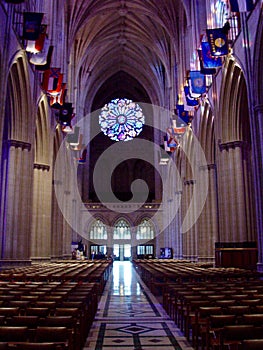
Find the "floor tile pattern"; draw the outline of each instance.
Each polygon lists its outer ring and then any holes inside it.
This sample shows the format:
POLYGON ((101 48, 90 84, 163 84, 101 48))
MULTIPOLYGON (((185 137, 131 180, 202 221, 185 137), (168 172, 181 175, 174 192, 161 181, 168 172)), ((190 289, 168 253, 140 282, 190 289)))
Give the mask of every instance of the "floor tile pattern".
POLYGON ((188 343, 180 331, 166 313, 156 298, 150 292, 138 275, 130 262, 120 262, 114 261, 112 273, 106 285, 104 292, 100 301, 98 310, 85 345, 84 350, 162 350, 192 350, 192 348, 188 343))

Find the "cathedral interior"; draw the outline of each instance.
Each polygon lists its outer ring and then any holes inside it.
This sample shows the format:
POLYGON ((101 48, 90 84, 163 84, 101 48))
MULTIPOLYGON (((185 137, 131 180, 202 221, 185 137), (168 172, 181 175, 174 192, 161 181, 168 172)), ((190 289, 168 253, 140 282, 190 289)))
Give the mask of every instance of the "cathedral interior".
MULTIPOLYGON (((178 267, 188 276, 188 267, 192 265, 195 282, 200 267, 208 280, 207 270, 216 274, 223 269, 239 269, 239 280, 245 276, 240 272, 246 270, 248 278, 261 280, 263 268, 263 4, 261 0, 0 0, 0 92, 0 158, 0 252, 0 309, 7 282, 26 283, 28 274, 32 283, 60 283, 63 269, 63 283, 87 281, 97 287, 86 286, 85 294, 103 296, 92 301, 98 306, 97 323, 93 323, 97 309, 90 303, 78 330, 82 340, 62 345, 75 350, 82 348, 98 350, 111 349, 197 349, 201 341, 203 349, 226 349, 228 345, 210 343, 176 305, 177 292, 167 286, 173 283, 186 283, 178 267), (124 294, 126 304, 131 305, 128 313, 116 298, 124 294), (125 284, 123 290, 116 283, 116 275, 125 284), (140 308, 145 312, 143 321, 137 314, 140 308), (117 329, 128 337, 115 337, 117 329), (162 310, 153 306, 162 299, 162 310), (112 319, 116 324, 115 329, 109 327, 112 319), (143 338, 144 331, 152 336, 143 338), (122 311, 122 316, 116 313, 116 308, 122 311), (89 333, 91 341, 84 342, 89 333), (39 269, 36 275, 32 268, 39 269)), ((251 347, 242 343, 237 349, 260 349, 251 347)), ((19 346, 6 341, 6 348, 19 346)))

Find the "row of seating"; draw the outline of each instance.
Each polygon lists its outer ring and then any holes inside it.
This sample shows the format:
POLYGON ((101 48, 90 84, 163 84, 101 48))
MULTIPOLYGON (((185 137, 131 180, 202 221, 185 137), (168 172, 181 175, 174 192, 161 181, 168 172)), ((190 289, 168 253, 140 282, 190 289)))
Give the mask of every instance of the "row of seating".
MULTIPOLYGON (((157 267, 155 262, 152 265, 139 262, 136 266, 140 266, 137 270, 151 290, 157 295, 161 294, 164 308, 192 344, 195 349, 199 349, 200 345, 202 349, 243 349, 243 340, 250 340, 250 338, 261 338, 263 323, 263 282, 256 273, 241 269, 215 269, 207 268, 211 271, 216 270, 215 276, 210 278, 211 275, 195 264, 189 263, 175 262, 171 262, 160 263, 157 267), (246 336, 246 333, 241 331, 239 338, 235 335, 226 332, 224 326, 231 326, 238 335, 237 327, 252 326, 253 330, 250 337, 246 336), (170 274, 160 280, 160 275, 167 273, 168 270, 170 274), (177 276, 188 275, 188 278, 178 278, 177 276), (152 276, 148 281, 145 276, 152 276), (192 271, 194 276, 190 277, 192 271), (158 291, 155 285, 159 286, 158 291), (175 277, 172 276, 174 270, 175 277), (214 324, 217 320, 218 324, 214 324)), ((260 344, 260 339, 252 344, 260 344)))
POLYGON ((79 350, 83 348, 91 325, 95 316, 99 300, 112 266, 112 261, 98 263, 84 262, 62 262, 39 264, 0 271, 0 343, 0 349, 58 349, 79 350), (51 276, 54 272, 55 277, 51 276))
POLYGON ((153 294, 158 295, 162 295, 162 289, 167 283, 174 282, 181 282, 186 281, 190 282, 199 281, 216 281, 224 279, 239 278, 249 280, 247 279, 259 278, 259 272, 238 268, 220 268, 210 267, 210 264, 207 265, 196 263, 187 262, 179 260, 174 260, 156 259, 152 260, 134 259, 133 263, 142 280, 147 284, 153 294))

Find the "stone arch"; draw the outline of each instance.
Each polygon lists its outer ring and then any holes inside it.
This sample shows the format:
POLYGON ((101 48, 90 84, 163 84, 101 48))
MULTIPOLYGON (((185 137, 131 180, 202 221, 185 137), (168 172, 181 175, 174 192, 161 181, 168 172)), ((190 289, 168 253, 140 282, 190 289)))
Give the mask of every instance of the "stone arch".
POLYGON ((219 119, 220 123, 219 127, 221 140, 221 143, 236 141, 243 141, 250 142, 249 137, 250 133, 246 131, 249 130, 249 119, 248 100, 246 84, 243 72, 241 68, 233 58, 227 60, 224 71, 220 94, 219 113, 219 119))
POLYGON ((4 118, 2 152, 1 167, 2 171, 1 194, 1 218, 2 250, 2 258, 28 258, 30 250, 30 240, 32 208, 27 205, 21 205, 21 203, 31 203, 32 199, 32 174, 33 164, 32 141, 32 132, 34 128, 34 111, 32 107, 31 91, 28 74, 28 69, 25 57, 22 55, 18 55, 13 61, 7 77, 6 96, 4 110, 4 118))
POLYGON ((250 123, 246 82, 242 69, 234 58, 230 57, 225 64, 221 88, 218 119, 219 139, 219 149, 217 149, 218 163, 218 174, 220 174, 218 181, 219 225, 219 241, 248 241, 255 240, 254 219, 254 206, 252 192, 252 181, 251 148, 250 123))

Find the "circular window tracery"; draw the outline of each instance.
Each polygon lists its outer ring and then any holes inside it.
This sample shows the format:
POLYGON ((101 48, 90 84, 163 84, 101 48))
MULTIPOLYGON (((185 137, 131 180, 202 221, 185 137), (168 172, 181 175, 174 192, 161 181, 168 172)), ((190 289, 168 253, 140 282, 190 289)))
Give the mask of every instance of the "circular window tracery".
POLYGON ((139 135, 142 130, 145 120, 141 107, 136 103, 131 100, 124 98, 118 99, 113 100, 102 108, 99 118, 99 122, 102 132, 113 140, 116 141, 128 141, 139 135))

